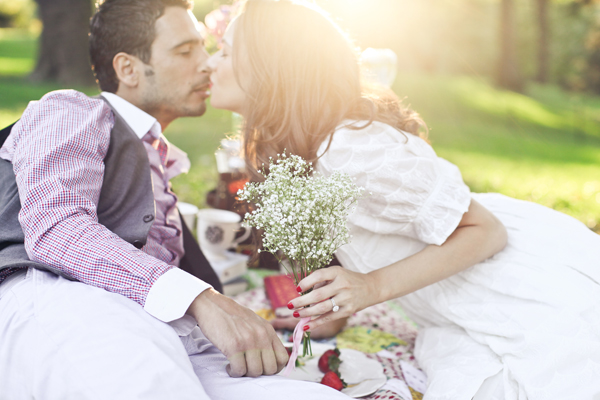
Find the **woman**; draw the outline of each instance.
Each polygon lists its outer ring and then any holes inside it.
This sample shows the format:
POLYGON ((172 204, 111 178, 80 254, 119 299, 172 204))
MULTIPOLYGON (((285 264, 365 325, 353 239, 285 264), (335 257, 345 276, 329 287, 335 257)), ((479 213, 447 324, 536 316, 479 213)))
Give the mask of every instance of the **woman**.
POLYGON ((354 239, 335 253, 342 265, 315 272, 300 282, 300 290, 316 289, 292 302, 296 317, 315 317, 304 329, 338 329, 348 316, 374 304, 396 298, 420 328, 414 352, 429 378, 426 399, 537 399, 564 398, 591 399, 600 389, 600 238, 575 219, 544 207, 496 194, 471 194, 455 166, 437 156, 428 143, 417 135, 422 124, 416 113, 403 108, 393 95, 362 86, 355 50, 337 26, 313 6, 285 1, 250 1, 225 34, 223 49, 212 57, 212 105, 240 113, 245 117, 243 136, 246 157, 251 171, 284 149, 316 163, 316 170, 327 175, 339 170, 349 174, 369 192, 348 222, 354 239))

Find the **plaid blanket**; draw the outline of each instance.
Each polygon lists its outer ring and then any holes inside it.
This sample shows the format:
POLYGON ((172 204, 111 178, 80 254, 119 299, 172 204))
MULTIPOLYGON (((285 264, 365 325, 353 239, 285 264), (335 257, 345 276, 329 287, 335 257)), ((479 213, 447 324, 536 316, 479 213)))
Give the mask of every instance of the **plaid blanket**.
MULTIPOLYGON (((365 399, 408 400, 421 400, 426 384, 423 373, 420 369, 413 355, 414 344, 417 333, 416 325, 406 317, 400 306, 393 301, 376 305, 357 313, 350 317, 346 329, 356 327, 363 327, 377 330, 392 334, 405 343, 397 344, 393 343, 388 347, 377 353, 364 353, 370 358, 377 360, 383 366, 384 372, 389 382, 372 395, 363 398, 365 399)), ((270 308, 270 304, 262 288, 256 288, 233 297, 238 303, 256 311, 270 308)), ((349 339, 345 337, 344 341, 346 345, 349 339)))

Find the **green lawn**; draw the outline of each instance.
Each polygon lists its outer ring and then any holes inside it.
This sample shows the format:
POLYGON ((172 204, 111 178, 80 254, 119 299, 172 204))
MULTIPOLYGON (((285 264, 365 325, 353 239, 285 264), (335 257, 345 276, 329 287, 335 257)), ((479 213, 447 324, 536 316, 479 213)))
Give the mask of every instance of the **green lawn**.
POLYGON ((430 140, 438 153, 460 167, 464 178, 474 192, 498 192, 517 198, 534 201, 567 213, 579 219, 596 231, 600 231, 600 98, 566 93, 555 87, 531 85, 525 95, 497 90, 484 80, 467 77, 434 77, 409 75, 399 77, 394 88, 412 107, 420 112, 430 128, 430 140))
MULTIPOLYGON (((500 192, 517 198, 534 201, 567 213, 579 219, 600 233, 600 98, 568 93, 552 86, 531 85, 525 95, 497 90, 484 79, 470 77, 432 76, 417 74, 400 74, 393 89, 422 115, 430 129, 429 137, 437 153, 459 166, 468 185, 476 192, 500 192)), ((191 173, 174 179, 173 185, 182 200, 203 205, 206 191, 214 187, 216 182, 216 171, 213 153, 222 138, 232 130, 231 113, 210 109, 204 117, 180 119, 169 127, 165 133, 169 140, 187 152, 192 162, 191 173)), ((55 85, 35 85, 27 82, 26 75, 33 68, 36 45, 33 39, 16 35, 0 35, 0 125, 7 125, 17 119, 30 100, 38 99, 46 92, 60 88, 55 85)), ((98 93, 96 88, 78 88, 90 94, 98 93)))

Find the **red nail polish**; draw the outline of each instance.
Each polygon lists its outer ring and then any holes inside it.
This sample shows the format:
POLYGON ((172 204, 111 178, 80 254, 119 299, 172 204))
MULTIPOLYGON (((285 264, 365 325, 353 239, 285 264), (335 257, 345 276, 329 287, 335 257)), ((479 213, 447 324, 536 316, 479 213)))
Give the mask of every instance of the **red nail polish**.
POLYGON ((295 318, 299 318, 300 316, 298 311, 294 311, 293 314, 293 315, 295 318))
POLYGON ((307 326, 306 324, 303 328, 303 331, 307 331, 309 328, 308 324, 307 326))
POLYGON ((298 286, 296 289, 297 292, 301 293, 302 291, 301 287, 298 286))
POLYGON ((293 304, 291 302, 287 304, 288 309, 290 309, 290 310, 294 308, 293 304))

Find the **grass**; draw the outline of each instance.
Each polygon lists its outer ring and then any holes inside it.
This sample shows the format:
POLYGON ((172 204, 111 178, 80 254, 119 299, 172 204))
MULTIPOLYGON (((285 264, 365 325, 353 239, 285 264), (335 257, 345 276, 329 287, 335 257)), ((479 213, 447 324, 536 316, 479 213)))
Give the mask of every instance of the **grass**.
POLYGON ((470 77, 456 77, 405 75, 398 78, 394 88, 412 108, 420 112, 430 129, 429 137, 438 154, 459 166, 465 181, 474 192, 498 192, 514 197, 539 203, 574 216, 596 231, 600 233, 600 97, 571 94, 552 86, 531 85, 524 94, 498 90, 484 80, 470 77))
MULTIPOLYGON (((484 79, 470 77, 430 76, 419 74, 399 74, 393 89, 422 115, 430 129, 429 137, 438 154, 459 166, 466 182, 474 192, 498 192, 514 197, 537 202, 574 216, 596 231, 600 233, 600 97, 568 93, 549 85, 530 85, 524 95, 496 89, 484 79)), ((181 200, 202 206, 207 191, 215 187, 217 175, 213 153, 222 138, 232 131, 231 113, 210 108, 202 118, 186 118, 175 121, 165 132, 170 141, 187 152, 192 162, 191 173, 173 179, 173 185, 181 200)), ((30 84, 25 77, 33 67, 36 50, 35 40, 25 35, 0 36, 0 126, 7 125, 18 118, 30 100, 36 100, 51 90, 60 89, 55 85, 30 84)), ((89 94, 97 94, 97 88, 77 88, 89 94)))

